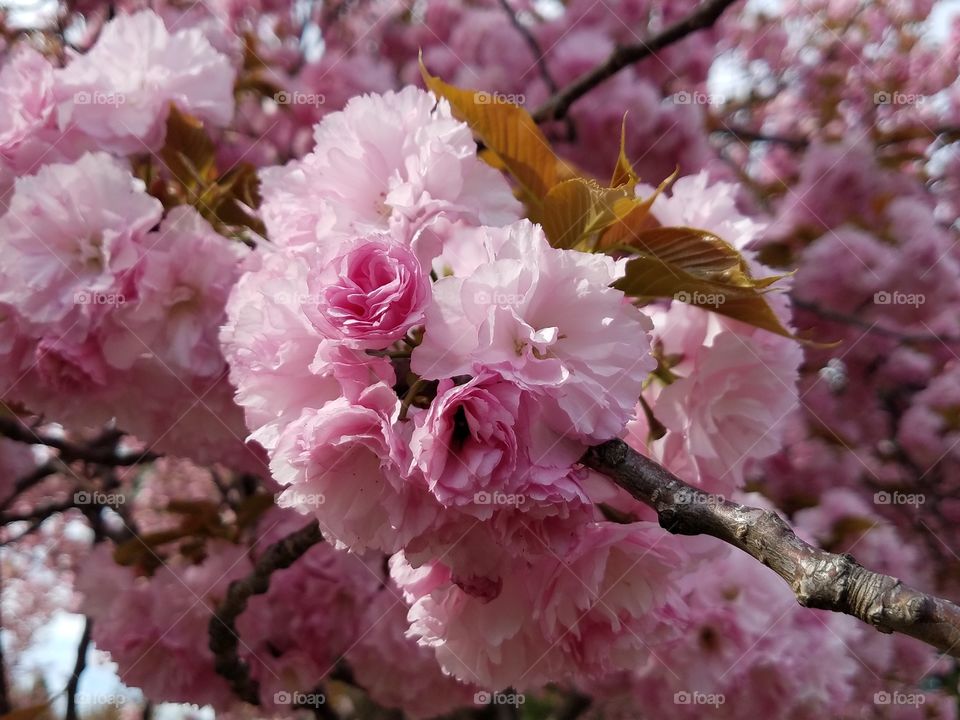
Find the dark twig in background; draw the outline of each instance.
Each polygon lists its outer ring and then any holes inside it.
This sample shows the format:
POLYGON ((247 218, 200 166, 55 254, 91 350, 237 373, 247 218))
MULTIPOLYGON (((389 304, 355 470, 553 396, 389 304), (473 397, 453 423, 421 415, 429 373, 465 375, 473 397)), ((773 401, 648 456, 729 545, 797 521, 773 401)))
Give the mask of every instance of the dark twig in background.
POLYGON ((19 442, 42 445, 58 450, 60 457, 64 462, 83 461, 109 466, 127 466, 154 461, 160 456, 155 453, 149 452, 123 454, 116 450, 115 443, 105 446, 98 442, 83 445, 74 443, 61 438, 40 434, 34 429, 17 418, 6 416, 0 416, 0 435, 19 442))
POLYGON ((541 107, 534 111, 533 116, 538 123, 564 119, 571 105, 594 88, 626 67, 654 54, 696 32, 711 26, 735 0, 708 0, 687 17, 671 25, 649 39, 640 43, 618 47, 606 60, 551 96, 541 107))

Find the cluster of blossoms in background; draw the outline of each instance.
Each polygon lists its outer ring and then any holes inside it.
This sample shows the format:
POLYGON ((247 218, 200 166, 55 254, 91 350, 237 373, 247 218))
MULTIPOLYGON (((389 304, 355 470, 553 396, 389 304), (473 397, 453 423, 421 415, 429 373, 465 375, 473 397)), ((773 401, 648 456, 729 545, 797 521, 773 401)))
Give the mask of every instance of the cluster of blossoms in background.
POLYGON ((681 294, 640 305, 622 289, 628 257, 557 247, 446 100, 424 89, 420 63, 486 105, 506 99, 532 110, 622 45, 638 42, 696 9, 696 2, 391 2, 67 3, 31 34, 0 12, 0 418, 19 417, 48 446, 0 440, 4 649, 11 679, 44 622, 61 608, 90 617, 93 643, 149 701, 208 705, 224 716, 289 715, 321 704, 342 716, 378 716, 371 703, 415 718, 482 711, 487 702, 579 707, 584 717, 957 717, 956 666, 909 638, 883 636, 849 618, 800 608, 782 580, 750 558, 708 539, 671 536, 649 509, 579 462, 589 447, 618 436, 700 489, 783 512, 808 540, 918 585, 957 596, 960 339, 957 234, 960 182, 957 69, 960 32, 932 2, 806 2, 779 9, 733 6, 716 24, 612 76, 543 129, 573 171, 606 180, 621 147, 642 180, 630 193, 651 200, 650 225, 705 230, 735 247, 753 279, 797 270, 763 294, 782 326, 821 343, 804 345, 723 313, 725 296, 681 294), (326 538, 272 578, 237 619, 238 653, 257 687, 258 711, 243 703, 217 668, 207 628, 233 581, 248 577, 269 549, 312 519, 326 538), (100 463, 70 451, 83 445, 123 462, 100 463))

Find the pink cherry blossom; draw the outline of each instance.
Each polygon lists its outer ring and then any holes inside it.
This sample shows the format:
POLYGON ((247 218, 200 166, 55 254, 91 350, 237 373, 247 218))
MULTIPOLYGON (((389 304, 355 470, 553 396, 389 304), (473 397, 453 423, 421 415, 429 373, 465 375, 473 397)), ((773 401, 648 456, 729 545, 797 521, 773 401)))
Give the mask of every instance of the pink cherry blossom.
POLYGON ((233 97, 234 70, 228 58, 215 50, 199 30, 192 28, 170 33, 160 17, 150 9, 130 15, 120 15, 105 25, 96 43, 87 53, 75 57, 64 69, 57 71, 55 90, 60 128, 74 127, 86 134, 102 149, 122 154, 157 151, 163 143, 170 103, 176 104, 180 110, 217 125, 225 125, 231 120, 234 108, 233 97))
POLYGON ((175 567, 164 565, 150 578, 136 577, 132 569, 119 566, 112 560, 110 547, 103 545, 89 557, 80 576, 80 588, 84 595, 83 611, 93 618, 93 641, 100 649, 108 651, 120 667, 120 678, 130 685, 141 688, 147 697, 161 700, 227 707, 232 703, 232 693, 226 681, 213 670, 213 655, 206 643, 209 608, 222 598, 230 581, 246 574, 250 567, 241 547, 218 541, 207 562, 200 565, 179 564, 175 567))
POLYGON ((139 266, 138 302, 122 305, 119 322, 129 333, 124 343, 127 348, 114 347, 115 363, 120 364, 122 354, 141 354, 146 346, 170 366, 204 376, 216 375, 224 368, 224 362, 217 334, 225 318, 225 306, 228 295, 240 273, 240 265, 248 250, 240 243, 220 236, 193 208, 181 206, 170 210, 158 229, 142 240, 148 253, 139 266), (191 262, 182 261, 189 255, 191 262))
POLYGON ((663 532, 659 528, 637 524, 627 527, 601 523, 583 526, 573 547, 562 558, 550 554, 537 561, 517 561, 503 569, 501 591, 492 599, 470 595, 453 582, 448 568, 436 563, 414 569, 401 554, 391 559, 391 574, 410 601, 410 634, 419 638, 420 644, 434 649, 442 668, 462 680, 492 689, 523 688, 574 674, 592 675, 644 663, 647 643, 658 632, 657 611, 672 614, 668 577, 677 558, 674 551, 658 542, 663 532))
POLYGON ((443 673, 432 650, 417 644, 415 639, 406 636, 408 608, 398 587, 390 580, 364 610, 361 623, 365 630, 347 653, 347 658, 359 683, 367 690, 375 701, 385 706, 401 709, 406 716, 416 720, 435 717, 472 703, 475 696, 475 688, 443 673))
POLYGON ((324 336, 346 341, 351 346, 373 349, 383 349, 404 336, 409 329, 420 321, 430 295, 429 281, 412 250, 403 243, 386 236, 357 239, 342 246, 337 256, 306 278, 311 297, 302 306, 304 313, 324 336))
POLYGON ((487 369, 542 394, 548 412, 546 421, 560 433, 598 442, 618 435, 632 414, 643 380, 655 366, 646 335, 651 326, 648 319, 608 285, 618 277, 622 267, 607 257, 551 248, 539 227, 524 221, 490 234, 502 233, 496 255, 466 277, 443 277, 434 286, 434 303, 428 308, 424 341, 414 352, 412 368, 424 378, 443 378, 487 369))
POLYGON ((341 239, 398 226, 408 239, 438 214, 484 224, 502 225, 519 217, 519 207, 503 177, 476 158, 476 147, 467 125, 452 118, 448 103, 410 86, 400 92, 359 96, 349 101, 343 111, 326 115, 315 130, 316 148, 300 161, 263 172, 263 213, 271 239, 279 245, 300 246, 318 244, 324 247, 341 239))
POLYGON ((236 285, 227 303, 228 319, 221 332, 221 342, 230 366, 230 377, 237 390, 236 402, 244 409, 247 425, 256 440, 267 449, 272 449, 284 425, 296 419, 305 406, 319 407, 340 395, 340 386, 334 374, 314 373, 311 368, 319 349, 319 338, 316 330, 301 311, 301 306, 309 297, 307 278, 309 269, 304 258, 292 257, 268 249, 250 255, 245 265, 245 272, 236 285))
POLYGON ((5 257, 0 300, 9 303, 31 322, 55 325, 63 335, 84 335, 107 308, 127 300, 132 291, 131 282, 145 235, 160 219, 161 203, 145 193, 142 185, 117 161, 103 153, 85 154, 73 164, 48 164, 35 175, 18 179, 9 209, 0 219, 0 235, 5 257))
POLYGON ((333 400, 316 409, 308 408, 281 432, 271 462, 272 475, 280 484, 289 486, 278 498, 279 503, 316 516, 324 533, 339 546, 354 549, 373 548, 393 553, 412 537, 428 528, 437 513, 425 489, 405 477, 409 452, 391 425, 391 418, 398 412, 399 402, 391 387, 380 384, 369 387, 353 404, 344 398, 333 400))
POLYGON ((537 434, 536 396, 516 385, 493 375, 480 375, 459 386, 447 379, 440 382, 436 398, 427 412, 419 415, 411 440, 414 462, 426 479, 431 491, 443 505, 460 507, 487 519, 493 514, 495 497, 516 498, 516 505, 523 509, 527 503, 542 502, 553 503, 585 498, 572 469, 586 449, 581 444, 549 432, 537 434))

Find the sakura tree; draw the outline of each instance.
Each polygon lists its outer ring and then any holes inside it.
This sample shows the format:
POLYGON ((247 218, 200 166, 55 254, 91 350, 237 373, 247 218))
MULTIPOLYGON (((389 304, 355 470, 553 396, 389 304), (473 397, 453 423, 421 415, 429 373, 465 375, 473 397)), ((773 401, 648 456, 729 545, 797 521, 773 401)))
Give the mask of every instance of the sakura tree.
POLYGON ((947 3, 586 0, 147 2, 0 4, 0 517, 2 521, 0 718, 82 717, 367 718, 955 718, 960 696, 960 535, 960 293, 959 24, 947 3), (85 627, 65 687, 30 686, 30 654, 53 616, 78 614, 85 627), (90 690, 85 669, 108 662, 135 697, 90 690))

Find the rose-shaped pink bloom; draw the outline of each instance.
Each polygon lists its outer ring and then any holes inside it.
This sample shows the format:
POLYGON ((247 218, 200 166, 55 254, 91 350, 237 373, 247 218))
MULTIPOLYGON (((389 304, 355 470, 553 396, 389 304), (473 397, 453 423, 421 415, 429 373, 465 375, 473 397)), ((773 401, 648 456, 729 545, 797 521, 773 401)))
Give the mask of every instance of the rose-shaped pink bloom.
POLYGON ((417 426, 411 438, 413 461, 426 478, 430 490, 444 506, 457 506, 485 520, 503 506, 526 509, 536 502, 560 502, 587 498, 571 469, 586 449, 581 444, 549 432, 534 432, 534 425, 543 428, 537 413, 538 398, 518 385, 491 374, 483 374, 458 387, 450 379, 439 382, 437 396, 427 412, 416 417, 417 426))
POLYGON ((416 256, 409 247, 384 235, 359 239, 343 247, 335 258, 318 272, 310 273, 307 281, 310 294, 302 306, 303 312, 320 332, 331 338, 343 340, 354 346, 369 349, 383 349, 403 337, 412 326, 421 320, 424 308, 430 297, 429 283, 416 256))
MULTIPOLYGON (((459 505, 473 503, 479 493, 509 489, 518 470, 520 445, 517 435, 521 389, 516 385, 489 376, 476 378, 457 388, 451 380, 441 380, 437 395, 428 412, 418 417, 419 424, 412 437, 414 460, 427 479, 430 489, 443 505, 459 505)), ((487 506, 485 515, 489 517, 493 510, 487 506)))

